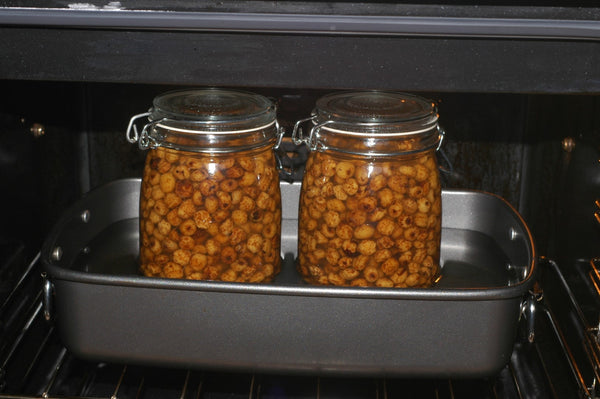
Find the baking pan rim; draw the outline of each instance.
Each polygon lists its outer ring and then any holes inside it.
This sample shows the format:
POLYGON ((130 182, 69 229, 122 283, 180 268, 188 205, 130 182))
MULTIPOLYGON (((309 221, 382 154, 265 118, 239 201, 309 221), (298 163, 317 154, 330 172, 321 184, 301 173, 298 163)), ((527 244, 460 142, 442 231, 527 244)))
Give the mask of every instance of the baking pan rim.
POLYGON ((521 296, 533 285, 537 271, 538 258, 531 233, 526 223, 512 205, 498 195, 479 190, 469 189, 444 189, 443 193, 457 195, 484 195, 493 197, 505 206, 515 218, 527 241, 530 260, 526 277, 517 283, 500 287, 478 288, 391 288, 369 287, 339 287, 269 283, 261 284, 158 278, 153 277, 88 273, 67 268, 53 263, 52 256, 54 245, 68 219, 66 215, 80 215, 86 197, 93 195, 96 190, 115 184, 129 184, 142 182, 138 177, 115 180, 90 191, 65 211, 48 235, 42 247, 42 262, 46 273, 49 278, 97 285, 126 286, 134 288, 233 293, 267 295, 358 298, 404 300, 422 300, 473 301, 507 299, 521 296))

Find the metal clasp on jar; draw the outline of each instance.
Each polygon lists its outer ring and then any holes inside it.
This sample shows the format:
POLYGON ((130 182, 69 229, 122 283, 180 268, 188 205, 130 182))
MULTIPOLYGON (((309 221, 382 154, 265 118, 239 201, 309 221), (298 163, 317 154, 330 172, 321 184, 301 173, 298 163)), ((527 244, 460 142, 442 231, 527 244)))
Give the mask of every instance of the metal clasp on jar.
POLYGON ((441 149, 441 147, 445 137, 445 132, 443 128, 438 124, 437 126, 438 136, 438 144, 436 148, 436 152, 439 152, 441 149))
POLYGON ((315 122, 316 115, 312 115, 314 116, 297 121, 294 126, 292 134, 292 141, 297 145, 306 144, 311 151, 322 151, 328 149, 319 139, 319 132, 322 127, 328 124, 334 123, 334 121, 328 120, 324 122, 314 125, 311 129, 308 138, 304 137, 303 130, 301 125, 309 121, 315 122))
POLYGON ((275 124, 277 131, 277 139, 276 143, 273 148, 277 165, 277 170, 281 173, 283 178, 288 181, 293 181, 294 169, 291 160, 282 146, 282 142, 285 134, 285 129, 280 126, 276 119, 275 124))
POLYGON ((145 113, 135 115, 131 118, 126 131, 126 138, 128 142, 133 144, 137 142, 140 149, 143 150, 156 148, 158 145, 156 141, 149 135, 149 129, 154 127, 154 125, 160 122, 153 122, 145 124, 140 134, 138 130, 136 123, 138 119, 147 117, 151 114, 147 112, 145 113))

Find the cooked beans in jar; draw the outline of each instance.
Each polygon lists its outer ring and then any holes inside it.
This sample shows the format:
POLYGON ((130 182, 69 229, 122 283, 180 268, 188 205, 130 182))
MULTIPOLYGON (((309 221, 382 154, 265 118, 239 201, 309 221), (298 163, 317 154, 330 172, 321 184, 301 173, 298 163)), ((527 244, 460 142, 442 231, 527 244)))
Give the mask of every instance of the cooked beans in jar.
POLYGON ((431 153, 400 161, 374 162, 318 152, 310 155, 303 183, 304 189, 301 198, 301 214, 299 222, 299 271, 310 283, 357 286, 412 287, 430 286, 439 273, 439 252, 441 229, 441 212, 440 185, 435 156, 431 153))
POLYGON ((140 208, 141 254, 141 269, 146 276, 250 282, 270 281, 280 270, 280 222, 281 218, 279 181, 271 149, 203 159, 198 154, 159 148, 149 153, 145 164, 140 208))

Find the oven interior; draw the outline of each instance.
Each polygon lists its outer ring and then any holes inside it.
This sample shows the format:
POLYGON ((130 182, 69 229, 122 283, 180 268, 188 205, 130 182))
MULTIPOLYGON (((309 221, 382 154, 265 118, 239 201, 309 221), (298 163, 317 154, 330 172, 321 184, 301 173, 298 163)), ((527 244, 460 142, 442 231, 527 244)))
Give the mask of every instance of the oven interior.
MULTIPOLYGON (((331 70, 316 78, 285 72, 272 80, 256 78, 270 69, 244 66, 247 76, 228 63, 214 78, 173 75, 161 80, 150 71, 124 73, 122 80, 96 66, 88 79, 77 76, 80 63, 60 79, 55 67, 69 69, 69 58, 56 43, 48 52, 60 57, 34 73, 31 54, 23 57, 29 64, 17 72, 7 70, 16 61, 2 61, 0 112, 0 166, 3 212, 0 228, 0 398, 60 397, 213 398, 548 398, 596 398, 600 359, 600 249, 600 95, 593 64, 599 55, 584 52, 597 48, 598 37, 573 50, 586 64, 573 67, 574 79, 570 79, 566 60, 556 61, 563 80, 546 85, 541 78, 532 82, 505 83, 506 76, 499 72, 499 87, 489 82, 494 75, 488 68, 479 91, 475 76, 458 78, 457 83, 442 83, 444 71, 429 69, 430 79, 406 84, 392 79, 391 88, 416 93, 438 102, 441 123, 446 133, 439 157, 444 188, 476 189, 501 196, 518 210, 533 233, 539 264, 537 283, 523 302, 518 332, 510 361, 497 375, 481 378, 404 378, 392 375, 335 375, 307 373, 264 373, 253 370, 182 369, 78 359, 64 347, 56 328, 51 310, 45 305, 40 250, 45 237, 63 212, 86 192, 120 178, 141 177, 145 153, 124 139, 129 118, 147 110, 154 96, 171 89, 218 84, 248 90, 273 98, 278 106, 279 121, 286 131, 286 146, 294 168, 293 180, 299 181, 307 151, 288 140, 295 122, 309 115, 317 97, 335 90, 359 88, 385 88, 380 76, 357 80, 360 74, 349 66, 346 78, 336 81, 331 70), (576 80, 581 72, 589 71, 589 81, 576 80)), ((35 38, 46 32, 54 41, 63 28, 4 25, 2 29, 17 43, 7 54, 15 58, 24 52, 15 48, 32 40, 20 36, 38 28, 35 38)), ((140 32, 168 36, 171 30, 145 31, 109 30, 124 40, 137 38, 140 32)), ((534 38, 527 48, 546 52, 547 39, 534 38)), ((101 36, 103 27, 69 33, 101 36)), ((99 57, 93 62, 117 67, 122 62, 99 57)), ((580 6, 594 18, 600 10, 582 2, 580 6)), ((495 47, 498 39, 480 39, 479 45, 495 47)), ((508 39, 517 54, 523 51, 517 39, 508 39)), ((290 59, 275 64, 279 67, 301 61, 290 59)), ((255 2, 257 9, 269 9, 267 3, 255 2)), ((221 7, 236 8, 230 3, 221 3, 221 7)), ((315 2, 303 9, 316 10, 315 2)), ((464 72, 471 74, 478 69, 471 67, 464 72)), ((352 42, 344 36, 344 46, 352 42)), ((73 39, 76 44, 88 39, 73 39)))

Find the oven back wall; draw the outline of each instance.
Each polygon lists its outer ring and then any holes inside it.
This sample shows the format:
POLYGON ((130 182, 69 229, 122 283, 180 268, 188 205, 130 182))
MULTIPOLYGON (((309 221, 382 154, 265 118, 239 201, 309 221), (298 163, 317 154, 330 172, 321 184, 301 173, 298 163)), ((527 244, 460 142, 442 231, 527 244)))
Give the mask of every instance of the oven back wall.
MULTIPOLYGON (((145 153, 126 141, 125 132, 131 116, 147 111, 154 96, 177 86, 120 84, 19 81, 2 81, 5 92, 14 94, 1 99, 2 133, 0 137, 0 150, 13 156, 1 159, 0 169, 3 179, 15 188, 6 191, 9 202, 20 205, 7 225, 23 237, 32 237, 27 233, 34 228, 39 241, 65 208, 86 191, 115 179, 141 176, 145 153), (29 130, 35 123, 44 126, 44 134, 36 138, 29 130)), ((555 229, 550 227, 557 216, 557 191, 560 185, 561 167, 564 154, 561 144, 565 137, 585 137, 585 142, 594 142, 598 136, 597 96, 582 96, 458 93, 416 93, 438 101, 441 123, 446 132, 440 162, 446 172, 442 173, 445 187, 478 189, 500 195, 520 210, 532 229, 541 254, 546 254, 554 239, 555 229)), ((294 122, 309 115, 316 99, 327 92, 322 90, 245 88, 276 99, 280 122, 289 136, 294 122)))
POLYGON ((0 81, 3 95, 0 100, 0 175, 3 210, 0 226, 0 238, 20 241, 29 244, 32 251, 37 251, 45 234, 59 216, 63 209, 81 195, 80 176, 80 159, 81 91, 78 85, 58 85, 53 83, 0 81))

